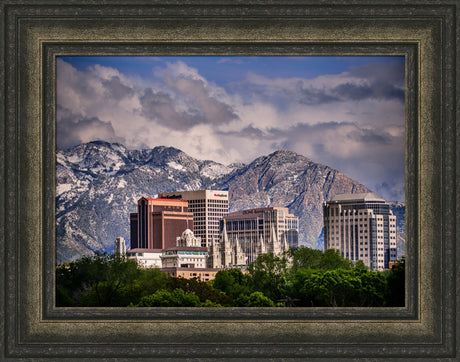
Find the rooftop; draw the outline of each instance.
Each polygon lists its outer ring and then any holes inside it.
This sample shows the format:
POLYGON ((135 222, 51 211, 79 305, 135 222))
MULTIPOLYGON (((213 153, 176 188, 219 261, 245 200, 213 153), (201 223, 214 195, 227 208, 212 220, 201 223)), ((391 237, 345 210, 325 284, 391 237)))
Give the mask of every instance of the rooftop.
POLYGON ((143 197, 140 199, 144 199, 150 201, 167 202, 174 202, 187 203, 187 201, 186 200, 176 199, 157 198, 153 198, 143 197))
POLYGON ((339 194, 334 196, 330 201, 331 202, 385 202, 385 199, 375 193, 371 192, 367 193, 345 194, 339 194))
POLYGON ((130 249, 125 252, 130 253, 161 253, 162 251, 162 249, 154 249, 140 248, 136 248, 134 249, 130 249))
POLYGON ((272 206, 268 206, 270 207, 256 208, 252 209, 248 209, 232 212, 228 214, 223 218, 228 220, 236 218, 252 218, 254 214, 262 214, 266 212, 276 211, 281 212, 287 217, 292 217, 295 215, 290 214, 288 208, 284 207, 272 206))
POLYGON ((186 246, 177 246, 162 250, 165 251, 206 251, 207 253, 208 249, 209 248, 198 246, 200 247, 186 246))

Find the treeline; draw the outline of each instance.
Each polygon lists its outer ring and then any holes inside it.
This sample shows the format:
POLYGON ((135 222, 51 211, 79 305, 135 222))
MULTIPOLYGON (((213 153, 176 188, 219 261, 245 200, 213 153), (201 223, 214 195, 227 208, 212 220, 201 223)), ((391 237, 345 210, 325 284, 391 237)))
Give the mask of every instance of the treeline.
POLYGON ((82 258, 71 263, 58 265, 56 269, 56 306, 87 307, 91 306, 102 307, 248 307, 385 307, 405 306, 405 267, 404 260, 398 263, 390 270, 382 272, 371 271, 361 262, 354 264, 332 249, 323 251, 301 247, 290 250, 281 256, 270 254, 263 254, 249 265, 246 274, 238 269, 230 269, 219 271, 213 281, 205 282, 195 279, 174 278, 156 268, 146 269, 140 268, 134 260, 103 254, 82 258))

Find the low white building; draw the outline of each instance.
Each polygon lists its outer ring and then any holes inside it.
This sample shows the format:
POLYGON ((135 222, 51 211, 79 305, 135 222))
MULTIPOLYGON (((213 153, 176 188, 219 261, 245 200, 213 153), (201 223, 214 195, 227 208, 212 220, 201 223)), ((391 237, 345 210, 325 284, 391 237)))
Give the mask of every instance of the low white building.
POLYGON ((135 259, 140 267, 145 268, 151 268, 153 267, 158 268, 162 268, 162 263, 161 259, 162 251, 161 249, 143 249, 137 248, 139 249, 131 249, 126 252, 127 259, 135 259))
POLYGON ((181 237, 177 237, 176 242, 176 247, 170 248, 163 250, 161 257, 162 263, 162 268, 175 268, 179 267, 196 268, 206 268, 207 264, 208 251, 206 247, 201 246, 201 237, 195 237, 193 233, 190 229, 187 229, 183 232, 181 237))

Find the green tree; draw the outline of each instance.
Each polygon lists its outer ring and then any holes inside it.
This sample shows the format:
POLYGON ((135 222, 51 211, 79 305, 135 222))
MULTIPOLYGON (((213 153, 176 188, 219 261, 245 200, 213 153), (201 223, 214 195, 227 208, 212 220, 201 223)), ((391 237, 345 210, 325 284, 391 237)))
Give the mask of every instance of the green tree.
POLYGON ((122 286, 117 292, 112 305, 122 306, 126 306, 130 304, 137 304, 142 297, 152 294, 158 290, 167 288, 169 279, 172 279, 169 275, 161 271, 157 268, 146 268, 148 269, 139 268, 137 272, 137 277, 122 286))
POLYGON ((187 279, 179 277, 180 278, 172 278, 168 279, 167 286, 168 290, 173 290, 179 288, 187 292, 194 292, 199 298, 200 302, 204 303, 208 300, 213 303, 221 305, 230 305, 232 301, 232 298, 220 290, 217 289, 205 282, 198 280, 197 278, 187 279))
POLYGON ((56 269, 56 306, 125 306, 126 301, 121 300, 119 293, 139 275, 140 271, 135 261, 114 255, 102 254, 97 253, 92 256, 86 256, 68 264, 58 265, 56 269))
POLYGON ((196 307, 201 305, 200 301, 198 297, 194 292, 186 292, 182 289, 177 288, 171 292, 167 290, 157 290, 154 294, 142 297, 140 301, 136 306, 139 307, 196 307))
POLYGON ((300 248, 290 249, 289 252, 292 261, 291 264, 291 272, 295 274, 299 269, 316 269, 320 268, 321 262, 323 258, 323 251, 304 247, 298 247, 300 248))
POLYGON ((391 269, 385 272, 387 283, 387 290, 385 294, 385 298, 387 301, 389 307, 405 307, 405 259, 402 259, 393 265, 391 269))
POLYGON ((362 288, 360 292, 359 300, 355 301, 355 306, 370 307, 382 307, 386 305, 385 294, 386 289, 387 291, 387 281, 382 273, 377 271, 364 270, 356 270, 353 272, 360 277, 361 281, 362 288))
POLYGON ((235 302, 236 306, 243 307, 275 307, 274 303, 271 299, 267 297, 261 292, 256 291, 252 293, 248 296, 244 295, 241 295, 235 302))
POLYGON ((306 279, 300 293, 309 298, 313 301, 314 306, 328 306, 332 307, 343 306, 341 307, 348 306, 350 299, 354 299, 357 289, 361 288, 361 283, 360 279, 354 276, 351 271, 343 270, 329 270, 325 271, 317 270, 311 273, 310 277, 306 279))
POLYGON ((296 305, 298 306, 309 307, 314 306, 314 295, 311 295, 305 292, 304 287, 305 282, 310 278, 313 272, 316 271, 312 269, 300 268, 294 273, 291 273, 291 276, 289 280, 289 286, 288 297, 297 300, 296 305))
POLYGON ((88 292, 96 285, 100 282, 104 281, 109 267, 109 255, 97 253, 92 256, 85 256, 77 260, 67 264, 58 265, 56 269, 56 306, 68 306, 71 299, 74 305, 78 305, 80 297, 88 292))
POLYGON ((350 260, 343 258, 338 250, 334 249, 327 249, 324 253, 321 259, 319 267, 320 269, 327 270, 342 269, 349 270, 353 268, 353 264, 350 260))
POLYGON ((127 285, 132 284, 135 279, 139 276, 140 270, 135 260, 125 258, 114 255, 109 255, 94 263, 100 268, 95 268, 99 273, 98 277, 99 281, 93 284, 90 292, 80 297, 79 305, 84 306, 99 306, 97 307, 125 306, 129 304, 130 300, 124 291, 127 285))
POLYGON ((278 300, 286 296, 285 295, 287 286, 287 262, 286 257, 282 256, 281 257, 275 256, 271 253, 260 255, 257 259, 250 264, 248 268, 248 272, 252 279, 252 289, 261 292, 266 296, 273 300, 278 300))
POLYGON ((215 303, 209 300, 207 300, 199 305, 201 306, 199 307, 224 307, 218 303, 215 303))
POLYGON ((366 269, 347 270, 341 269, 336 269, 332 270, 307 270, 299 271, 296 275, 297 279, 296 286, 299 287, 297 296, 303 301, 304 305, 310 303, 311 306, 348 307, 380 307, 385 305, 384 295, 386 288, 386 282, 384 276, 379 272, 370 271, 366 269))
POLYGON ((232 269, 222 270, 217 273, 213 282, 214 288, 218 289, 235 299, 242 295, 249 295, 251 292, 251 278, 247 275, 242 273, 240 269, 233 268, 232 269))

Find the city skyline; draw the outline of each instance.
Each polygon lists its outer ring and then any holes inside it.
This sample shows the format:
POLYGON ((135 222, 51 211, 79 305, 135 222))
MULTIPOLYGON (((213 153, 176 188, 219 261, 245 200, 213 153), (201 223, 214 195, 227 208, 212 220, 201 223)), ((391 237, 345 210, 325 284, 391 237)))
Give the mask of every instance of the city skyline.
POLYGON ((138 57, 57 57, 57 148, 67 148, 79 143, 100 140, 122 143, 129 148, 150 148, 161 145, 176 147, 198 159, 209 159, 226 164, 237 162, 245 163, 279 149, 291 150, 319 162, 340 170, 390 201, 404 201, 404 166, 405 88, 404 57, 138 57))

